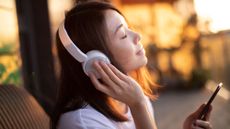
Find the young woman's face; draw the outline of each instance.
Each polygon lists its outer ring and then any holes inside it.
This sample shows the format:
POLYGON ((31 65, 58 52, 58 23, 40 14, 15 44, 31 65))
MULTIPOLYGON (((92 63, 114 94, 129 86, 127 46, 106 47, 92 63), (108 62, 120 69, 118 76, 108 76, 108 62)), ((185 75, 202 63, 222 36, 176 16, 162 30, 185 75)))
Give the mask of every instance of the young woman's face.
POLYGON ((116 62, 121 66, 123 70, 127 73, 131 72, 147 64, 147 59, 145 55, 145 51, 140 41, 141 38, 139 34, 131 30, 128 26, 123 16, 121 15, 117 12, 113 10, 107 10, 105 13, 105 17, 107 28, 109 35, 109 40, 108 47, 114 57, 116 62))

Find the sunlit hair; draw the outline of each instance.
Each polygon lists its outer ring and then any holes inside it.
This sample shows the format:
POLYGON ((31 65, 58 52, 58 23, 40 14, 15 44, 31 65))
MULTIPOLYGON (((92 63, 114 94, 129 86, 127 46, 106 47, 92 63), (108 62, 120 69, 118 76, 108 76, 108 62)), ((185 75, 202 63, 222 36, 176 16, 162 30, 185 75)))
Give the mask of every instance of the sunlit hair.
POLYGON ((157 93, 157 89, 161 87, 155 83, 149 72, 149 71, 145 65, 144 67, 140 68, 137 70, 136 70, 129 75, 133 78, 139 83, 143 90, 145 95, 149 97, 152 100, 156 100, 158 96, 157 93))

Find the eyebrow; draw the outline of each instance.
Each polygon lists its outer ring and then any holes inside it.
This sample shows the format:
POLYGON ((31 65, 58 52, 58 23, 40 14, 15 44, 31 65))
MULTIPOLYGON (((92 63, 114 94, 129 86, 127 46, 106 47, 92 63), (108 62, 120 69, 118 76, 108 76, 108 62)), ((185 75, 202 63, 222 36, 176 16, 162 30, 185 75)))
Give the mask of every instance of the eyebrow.
POLYGON ((120 24, 116 29, 114 33, 114 36, 116 34, 119 29, 124 25, 122 24, 120 24))

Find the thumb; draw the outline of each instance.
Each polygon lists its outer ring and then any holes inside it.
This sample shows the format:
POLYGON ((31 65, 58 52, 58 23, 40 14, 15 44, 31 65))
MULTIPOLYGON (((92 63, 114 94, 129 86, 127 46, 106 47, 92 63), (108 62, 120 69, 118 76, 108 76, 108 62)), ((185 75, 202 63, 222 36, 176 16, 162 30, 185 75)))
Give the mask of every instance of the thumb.
POLYGON ((196 111, 191 114, 194 118, 198 118, 205 106, 205 104, 202 104, 196 111))
POLYGON ((210 118, 211 113, 212 109, 212 105, 211 104, 206 115, 205 116, 205 120, 209 120, 210 118))

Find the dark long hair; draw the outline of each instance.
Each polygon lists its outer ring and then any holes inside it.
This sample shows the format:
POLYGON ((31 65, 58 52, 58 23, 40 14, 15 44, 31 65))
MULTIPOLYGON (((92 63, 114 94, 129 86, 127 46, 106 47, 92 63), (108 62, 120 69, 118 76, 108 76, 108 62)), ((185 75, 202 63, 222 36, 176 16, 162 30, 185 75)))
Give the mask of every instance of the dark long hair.
MULTIPOLYGON (((112 102, 110 97, 103 93, 95 89, 89 78, 84 74, 81 63, 75 60, 67 51, 62 44, 60 40, 58 35, 56 35, 57 41, 57 47, 61 68, 60 79, 60 83, 58 91, 58 97, 56 105, 54 114, 51 119, 51 124, 53 129, 55 129, 57 125, 60 115, 66 112, 79 109, 85 107, 88 103, 97 110, 107 117, 116 121, 127 121, 128 119, 123 115, 122 115, 112 102)), ((106 29, 105 16, 105 11, 109 9, 116 11, 122 15, 114 6, 109 3, 99 2, 85 2, 77 5, 73 8, 66 14, 65 23, 65 27, 70 37, 75 44, 85 53, 91 50, 99 50, 107 55, 111 61, 113 65, 123 72, 120 66, 116 62, 113 57, 106 45, 107 41, 108 33, 106 29)), ((138 74, 137 79, 143 86, 146 95, 151 96, 150 89, 147 85, 151 83, 150 81, 143 76, 139 76, 142 74, 138 74), (145 82, 149 82, 148 84, 145 82)))

